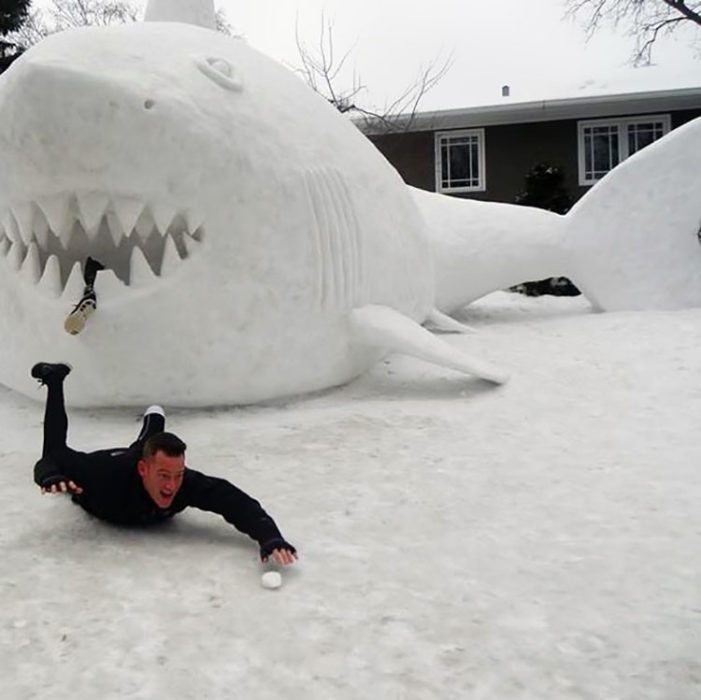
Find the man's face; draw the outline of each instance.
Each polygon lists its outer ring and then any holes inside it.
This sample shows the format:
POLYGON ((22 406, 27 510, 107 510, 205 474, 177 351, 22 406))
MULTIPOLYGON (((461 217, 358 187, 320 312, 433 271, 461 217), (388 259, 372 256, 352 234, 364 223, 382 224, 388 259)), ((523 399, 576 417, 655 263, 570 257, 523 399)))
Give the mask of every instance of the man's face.
POLYGON ((185 455, 175 456, 168 456, 163 451, 158 451, 149 458, 140 460, 138 464, 138 471, 141 477, 146 491, 159 508, 168 508, 171 504, 182 484, 185 467, 185 455))

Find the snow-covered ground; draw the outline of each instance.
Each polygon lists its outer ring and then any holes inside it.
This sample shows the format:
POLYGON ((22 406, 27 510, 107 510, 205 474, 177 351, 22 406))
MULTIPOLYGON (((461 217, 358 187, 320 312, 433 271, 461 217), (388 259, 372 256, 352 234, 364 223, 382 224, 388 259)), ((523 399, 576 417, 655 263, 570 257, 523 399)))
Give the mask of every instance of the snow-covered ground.
MULTIPOLYGON (((513 381, 501 388, 410 359, 393 356, 352 385, 302 399, 240 409, 169 411, 169 427, 186 439, 191 466, 228 478, 260 499, 301 553, 297 566, 283 572, 284 586, 276 592, 262 589, 254 544, 214 515, 190 510, 166 526, 151 530, 121 529, 93 520, 63 497, 41 497, 30 476, 40 447, 42 404, 0 389, 2 489, 0 493, 0 695, 4 700, 126 698, 377 699, 696 700, 701 696, 701 310, 595 314, 583 299, 533 299, 498 292, 464 310, 462 320, 481 329, 478 335, 446 336, 451 343, 512 370, 513 381)), ((130 442, 141 418, 128 410, 71 411, 71 444, 85 450, 130 442)), ((82 381, 78 366, 66 386, 82 381)))

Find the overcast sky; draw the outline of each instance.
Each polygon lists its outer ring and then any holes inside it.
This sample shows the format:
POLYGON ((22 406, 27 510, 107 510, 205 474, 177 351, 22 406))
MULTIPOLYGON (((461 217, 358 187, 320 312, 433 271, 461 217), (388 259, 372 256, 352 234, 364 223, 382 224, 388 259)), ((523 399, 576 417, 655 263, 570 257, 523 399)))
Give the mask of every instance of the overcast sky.
MULTIPOLYGON (((511 86, 511 101, 666 88, 701 86, 701 31, 693 25, 657 43, 653 66, 632 69, 629 60, 635 44, 623 29, 606 28, 587 43, 582 27, 564 17, 564 0, 214 0, 216 6, 224 11, 235 32, 244 36, 251 45, 285 64, 299 68, 300 62, 295 40, 296 22, 302 39, 312 50, 319 40, 322 12, 334 26, 334 45, 338 56, 352 48, 346 71, 336 83, 342 87, 352 87, 354 69, 368 89, 360 99, 364 106, 381 106, 399 95, 416 77, 422 67, 452 57, 452 67, 440 83, 421 103, 422 110, 455 108, 501 101, 501 85, 511 86)), ((32 0, 35 7, 45 7, 50 0, 32 0)), ((143 6, 147 0, 130 0, 143 6)))
POLYGON ((343 83, 350 86, 354 67, 369 90, 366 102, 380 104, 393 97, 414 78, 422 65, 452 56, 454 62, 447 76, 422 102, 421 109, 447 108, 501 101, 501 86, 509 83, 513 100, 580 94, 582 86, 597 87, 604 91, 701 85, 701 59, 691 43, 699 36, 688 30, 676 40, 662 41, 654 56, 657 67, 632 71, 627 64, 634 45, 629 37, 606 30, 587 43, 581 27, 564 18, 564 0, 413 0, 215 0, 237 33, 244 35, 251 45, 288 64, 300 65, 295 42, 295 22, 304 41, 312 47, 318 42, 322 9, 334 25, 335 46, 338 53, 354 47, 343 83))

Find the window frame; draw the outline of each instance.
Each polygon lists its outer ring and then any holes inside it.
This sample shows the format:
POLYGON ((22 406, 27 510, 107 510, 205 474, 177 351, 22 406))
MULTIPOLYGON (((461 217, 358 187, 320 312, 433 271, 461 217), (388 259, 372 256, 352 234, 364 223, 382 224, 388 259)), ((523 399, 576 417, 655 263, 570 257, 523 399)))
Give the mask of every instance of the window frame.
POLYGON ((601 180, 603 176, 598 178, 587 178, 585 170, 585 129, 589 127, 604 126, 616 128, 618 143, 619 164, 632 155, 629 153, 627 127, 631 125, 658 122, 662 124, 662 138, 671 131, 671 114, 652 114, 632 117, 618 118, 608 118, 589 120, 578 120, 577 125, 578 133, 577 140, 578 162, 578 178, 580 186, 590 186, 601 180))
POLYGON ((486 161, 485 128, 475 128, 473 129, 466 129, 435 132, 434 137, 435 192, 448 194, 482 192, 486 192, 486 161), (478 153, 477 161, 478 167, 478 186, 442 187, 442 143, 445 138, 463 138, 465 137, 476 137, 478 153))

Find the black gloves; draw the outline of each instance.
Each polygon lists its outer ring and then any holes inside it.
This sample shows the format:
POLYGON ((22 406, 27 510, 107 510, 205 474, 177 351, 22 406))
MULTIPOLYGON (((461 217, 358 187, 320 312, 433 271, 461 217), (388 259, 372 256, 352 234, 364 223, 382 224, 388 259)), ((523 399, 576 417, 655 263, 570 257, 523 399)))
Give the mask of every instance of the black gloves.
POLYGON ((296 554, 296 548, 292 545, 281 538, 277 538, 268 541, 260 545, 260 557, 262 561, 266 561, 275 549, 285 550, 292 554, 296 554))
POLYGON ((44 489, 50 490, 52 486, 56 485, 57 486, 62 482, 68 483, 70 481, 69 477, 62 475, 53 475, 42 480, 39 486, 44 489))

